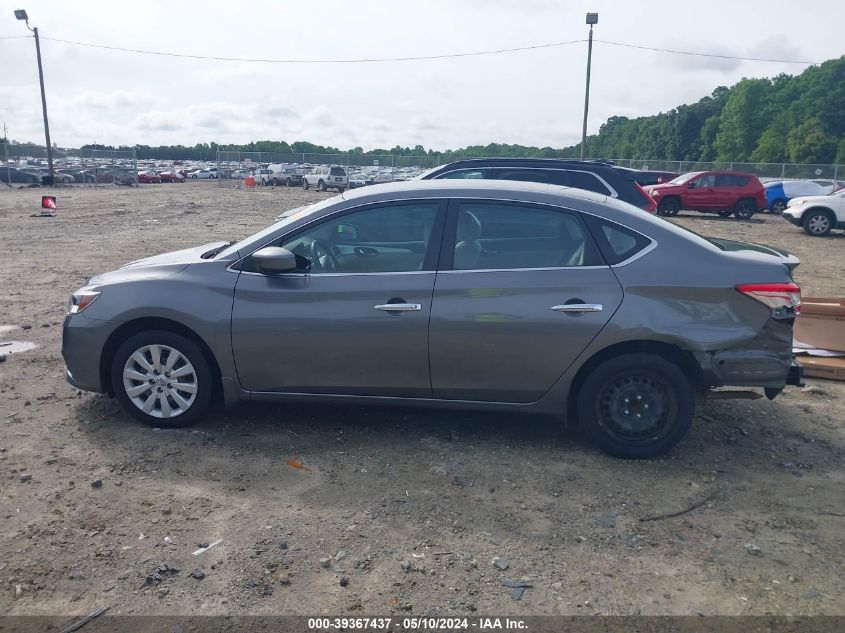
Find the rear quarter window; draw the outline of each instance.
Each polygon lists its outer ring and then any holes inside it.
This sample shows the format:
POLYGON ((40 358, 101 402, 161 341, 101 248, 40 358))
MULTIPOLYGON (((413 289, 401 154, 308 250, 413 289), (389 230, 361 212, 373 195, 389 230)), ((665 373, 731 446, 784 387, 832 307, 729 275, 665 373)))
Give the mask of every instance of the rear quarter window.
POLYGON ((330 171, 330 175, 337 176, 345 176, 346 174, 344 169, 339 167, 332 167, 330 171))
POLYGON ((614 265, 629 259, 649 246, 653 242, 650 238, 624 226, 592 215, 584 214, 585 221, 601 253, 607 264, 614 265))

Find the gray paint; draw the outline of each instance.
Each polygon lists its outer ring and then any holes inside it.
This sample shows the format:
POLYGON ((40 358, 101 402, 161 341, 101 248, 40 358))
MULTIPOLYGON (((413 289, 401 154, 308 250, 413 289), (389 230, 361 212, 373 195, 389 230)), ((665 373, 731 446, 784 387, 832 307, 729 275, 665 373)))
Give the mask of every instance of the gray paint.
POLYGON ((121 325, 138 318, 166 318, 192 329, 207 345, 219 365, 229 405, 239 400, 349 400, 367 403, 399 403, 563 413, 576 372, 595 354, 611 346, 633 340, 669 343, 693 354, 710 384, 783 386, 791 357, 791 326, 769 319, 769 309, 732 289, 737 283, 790 282, 790 274, 779 258, 749 249, 726 253, 705 240, 627 204, 581 190, 540 184, 497 181, 436 180, 380 185, 350 191, 286 219, 205 261, 199 256, 219 244, 180 251, 145 260, 92 279, 90 285, 103 294, 82 313, 66 318, 62 353, 75 386, 104 392, 99 373, 100 355, 107 339, 121 325), (376 202, 454 198, 515 201, 551 205, 608 218, 651 237, 654 247, 618 266, 503 271, 341 275, 285 275, 270 277, 237 271, 240 259, 278 238, 337 213, 376 202), (604 306, 602 311, 574 316, 549 309, 574 298, 604 306), (420 304, 422 310, 398 315, 373 308, 394 298, 420 304))

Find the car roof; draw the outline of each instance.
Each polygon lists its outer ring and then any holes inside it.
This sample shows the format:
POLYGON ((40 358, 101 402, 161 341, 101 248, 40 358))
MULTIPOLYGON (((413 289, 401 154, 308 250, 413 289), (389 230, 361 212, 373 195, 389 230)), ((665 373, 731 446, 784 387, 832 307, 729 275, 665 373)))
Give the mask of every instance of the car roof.
POLYGON ((437 179, 433 180, 419 180, 397 181, 374 185, 364 188, 348 190, 341 195, 347 200, 364 199, 372 197, 385 198, 394 198, 399 194, 406 194, 411 197, 432 197, 445 196, 449 197, 474 196, 495 198, 505 196, 510 192, 517 192, 521 194, 536 194, 536 196, 553 196, 586 200, 600 204, 607 200, 607 196, 589 191, 565 186, 527 181, 519 181, 476 179, 437 179))

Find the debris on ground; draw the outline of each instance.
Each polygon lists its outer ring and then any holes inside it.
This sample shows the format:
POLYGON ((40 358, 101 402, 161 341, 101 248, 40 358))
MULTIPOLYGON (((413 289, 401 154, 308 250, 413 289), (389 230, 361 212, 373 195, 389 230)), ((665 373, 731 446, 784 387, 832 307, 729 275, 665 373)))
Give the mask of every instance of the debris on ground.
POLYGON ((509 566, 509 562, 505 559, 499 556, 495 556, 492 560, 492 565, 498 569, 502 571, 507 570, 509 566))

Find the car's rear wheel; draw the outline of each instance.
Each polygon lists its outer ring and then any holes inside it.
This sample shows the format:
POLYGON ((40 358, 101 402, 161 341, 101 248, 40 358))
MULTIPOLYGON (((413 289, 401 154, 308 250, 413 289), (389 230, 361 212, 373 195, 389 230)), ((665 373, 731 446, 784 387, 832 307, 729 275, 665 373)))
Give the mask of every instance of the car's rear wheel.
POLYGON ((661 200, 658 209, 658 214, 664 216, 674 216, 678 214, 681 208, 681 203, 679 199, 674 197, 668 197, 661 200))
POLYGON ((152 330, 133 335, 121 344, 114 356, 111 367, 111 382, 115 395, 129 414, 145 424, 161 427, 180 427, 192 423, 206 411, 211 400, 212 390, 212 373, 208 362, 199 346, 194 341, 175 333, 162 330, 152 330))
POLYGON ((749 219, 753 216, 757 209, 755 202, 749 199, 742 199, 737 202, 734 208, 734 214, 736 218, 745 220, 749 219))
POLYGON ((289 178, 287 178, 285 182, 285 186, 288 187, 292 187, 293 185, 293 183, 291 179, 289 178))
POLYGON ((778 199, 771 203, 769 208, 770 212, 779 215, 783 213, 787 206, 786 201, 782 199, 778 199))
POLYGON ((325 192, 326 190, 326 186, 324 181, 320 180, 318 183, 318 190, 322 192, 325 192))
POLYGON ((719 217, 725 218, 729 217, 734 214, 734 210, 732 209, 727 209, 725 210, 721 210, 716 213, 720 216, 719 217))
POLYGON ((813 236, 825 236, 829 234, 835 223, 835 218, 830 211, 823 209, 812 210, 804 216, 802 224, 806 233, 813 236))
POLYGON ((682 370, 675 364, 658 355, 645 353, 619 355, 601 363, 587 376, 579 392, 577 406, 579 421, 586 434, 595 445, 612 456, 637 459, 648 458, 666 453, 684 437, 690 428, 694 414, 694 396, 692 386, 682 370))
POLYGON ((302 186, 303 190, 308 190, 309 186, 307 179, 303 178, 302 182, 302 186))

